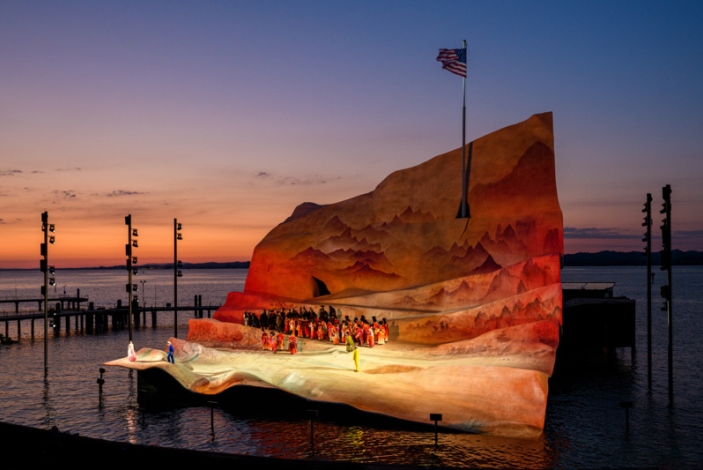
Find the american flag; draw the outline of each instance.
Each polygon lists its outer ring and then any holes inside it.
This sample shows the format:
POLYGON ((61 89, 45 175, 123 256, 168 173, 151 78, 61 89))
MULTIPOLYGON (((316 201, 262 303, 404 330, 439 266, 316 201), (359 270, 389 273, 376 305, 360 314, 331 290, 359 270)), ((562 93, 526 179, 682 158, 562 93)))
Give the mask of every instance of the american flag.
POLYGON ((460 49, 439 49, 439 54, 436 60, 442 62, 442 68, 465 78, 467 75, 466 63, 467 55, 467 48, 462 48, 460 49))

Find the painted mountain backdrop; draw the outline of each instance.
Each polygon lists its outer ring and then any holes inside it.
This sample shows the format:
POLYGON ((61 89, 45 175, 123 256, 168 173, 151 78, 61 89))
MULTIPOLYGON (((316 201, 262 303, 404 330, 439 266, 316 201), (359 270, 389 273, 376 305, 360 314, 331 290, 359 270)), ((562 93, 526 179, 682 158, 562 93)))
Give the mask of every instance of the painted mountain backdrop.
MULTIPOLYGON (((187 343, 176 339, 177 361, 175 365, 160 361, 146 363, 123 361, 109 364, 135 368, 163 368, 192 392, 212 394, 240 384, 279 388, 312 400, 349 404, 359 409, 426 423, 430 413, 443 413, 443 425, 470 431, 525 437, 539 435, 544 426, 549 376, 553 371, 562 307, 560 265, 563 253, 563 226, 556 185, 551 113, 543 113, 474 141, 467 187, 471 219, 456 218, 462 198, 462 153, 460 148, 388 176, 371 192, 324 207, 310 202, 300 204, 287 219, 274 228, 255 248, 243 293, 231 293, 213 320, 190 320, 187 343), (244 313, 307 307, 317 312, 320 305, 333 306, 341 318, 388 319, 390 342, 362 347, 361 373, 356 375, 344 347, 328 340, 304 339, 305 349, 297 355, 277 354, 261 350, 261 331, 243 324, 244 313)), ((162 351, 143 352, 144 358, 162 357, 162 351)))
MULTIPOLYGON (((534 116, 524 122, 498 131, 474 142, 469 184, 470 219, 455 218, 461 199, 461 149, 436 157, 420 165, 391 174, 370 193, 326 206, 305 202, 295 209, 292 216, 272 230, 255 248, 243 296, 234 293, 218 314, 219 319, 237 321, 244 308, 264 308, 270 298, 298 302, 316 301, 335 303, 351 293, 355 297, 406 289, 469 276, 489 274, 531 259, 536 270, 550 282, 559 282, 559 257, 563 252, 562 217, 556 193, 551 113, 534 116)), ((375 307, 389 307, 397 304, 397 298, 386 304, 374 295, 375 307)), ((427 308, 428 299, 416 305, 405 304, 406 308, 427 308)), ((524 285, 534 285, 534 280, 525 279, 524 285)))

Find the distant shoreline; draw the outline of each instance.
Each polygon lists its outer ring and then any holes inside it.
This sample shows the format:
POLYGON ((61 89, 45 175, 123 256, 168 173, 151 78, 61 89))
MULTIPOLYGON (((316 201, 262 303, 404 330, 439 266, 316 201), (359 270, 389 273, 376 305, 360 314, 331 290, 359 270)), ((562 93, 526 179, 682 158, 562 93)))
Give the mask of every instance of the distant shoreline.
MULTIPOLYGON (((566 267, 579 266, 646 266, 647 260, 643 249, 642 251, 621 252, 611 251, 603 251, 595 253, 582 253, 568 254, 564 255, 563 264, 566 267)), ((672 250, 671 259, 671 265, 703 265, 703 252, 697 251, 690 251, 672 250)), ((660 265, 660 251, 652 251, 652 265, 656 266, 660 265)))
MULTIPOLYGON (((250 265, 249 261, 244 262, 237 261, 233 262, 226 262, 182 263, 182 269, 248 269, 250 265)), ((123 265, 88 267, 56 267, 62 271, 73 270, 125 270, 127 266, 123 265)), ((139 270, 155 270, 174 269, 173 263, 155 264, 147 264, 139 266, 139 270)), ((27 271, 38 270, 38 268, 0 268, 0 271, 27 271)))
MULTIPOLYGON (((563 262, 564 267, 585 266, 646 266, 647 262, 644 251, 619 252, 615 251, 601 251, 596 253, 584 252, 564 255, 563 262)), ((236 261, 229 262, 183 263, 182 269, 249 269, 250 261, 236 261)), ((703 251, 690 251, 672 250, 672 265, 703 265, 703 251)), ((62 268, 59 269, 63 270, 111 270, 115 269, 124 270, 126 265, 62 268)), ((141 265, 139 270, 154 270, 173 269, 173 263, 154 264, 141 265)), ((652 265, 660 266, 660 252, 655 250, 652 254, 652 265)), ((39 268, 0 268, 0 271, 31 271, 39 268)))

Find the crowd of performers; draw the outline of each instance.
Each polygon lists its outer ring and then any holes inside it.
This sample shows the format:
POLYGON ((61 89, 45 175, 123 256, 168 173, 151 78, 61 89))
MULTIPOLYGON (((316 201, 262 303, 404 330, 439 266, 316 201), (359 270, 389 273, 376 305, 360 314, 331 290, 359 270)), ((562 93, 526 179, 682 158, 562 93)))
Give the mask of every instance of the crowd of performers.
POLYGON ((370 322, 363 316, 351 320, 348 315, 342 318, 342 311, 331 306, 327 309, 322 305, 316 313, 312 308, 303 306, 299 308, 263 310, 260 314, 244 311, 244 325, 262 329, 261 341, 263 349, 275 352, 284 350, 288 350, 292 355, 298 351, 298 338, 306 338, 338 344, 346 345, 347 352, 352 352, 356 346, 364 346, 371 347, 384 344, 389 338, 389 325, 384 317, 380 322, 373 316, 370 322))

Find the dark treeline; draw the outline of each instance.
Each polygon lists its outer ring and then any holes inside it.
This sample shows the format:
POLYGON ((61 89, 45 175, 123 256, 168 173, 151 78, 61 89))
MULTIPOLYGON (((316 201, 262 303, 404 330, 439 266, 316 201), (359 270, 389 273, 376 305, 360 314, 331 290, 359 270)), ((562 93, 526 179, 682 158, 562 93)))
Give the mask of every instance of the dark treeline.
MULTIPOLYGON (((611 251, 603 251, 595 253, 584 253, 568 254, 564 255, 564 266, 638 266, 647 264, 647 260, 644 251, 621 252, 611 251)), ((695 251, 690 251, 672 250, 672 265, 703 265, 703 252, 695 251)), ((652 252, 652 265, 660 265, 660 251, 652 252)))

